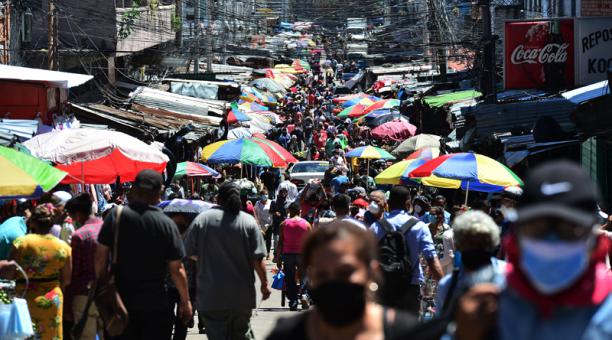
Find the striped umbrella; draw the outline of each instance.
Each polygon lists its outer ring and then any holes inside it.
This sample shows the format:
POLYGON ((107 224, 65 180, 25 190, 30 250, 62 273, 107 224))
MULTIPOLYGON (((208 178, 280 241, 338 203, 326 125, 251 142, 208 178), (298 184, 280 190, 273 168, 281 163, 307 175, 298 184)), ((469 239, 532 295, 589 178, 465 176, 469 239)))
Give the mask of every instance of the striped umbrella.
POLYGON ((358 97, 347 101, 342 104, 341 106, 345 108, 348 107, 360 104, 363 105, 369 106, 380 100, 379 98, 372 96, 368 96, 366 97, 358 97))
POLYGON ((417 150, 405 158, 405 160, 423 158, 430 160, 436 158, 440 155, 440 150, 439 148, 431 147, 425 147, 417 150))
POLYGON ((337 115, 338 118, 356 117, 360 117, 362 112, 369 106, 366 105, 358 104, 346 108, 344 109, 339 113, 337 115))
POLYGON ((391 184, 395 185, 402 184, 414 184, 415 182, 408 177, 409 173, 418 167, 426 163, 429 159, 414 159, 401 161, 392 165, 379 174, 375 179, 377 184, 391 184))
POLYGON ((332 101, 335 104, 339 104, 344 103, 350 100, 352 100, 356 98, 363 98, 368 97, 368 95, 364 93, 359 93, 355 94, 351 94, 334 98, 332 101))
MULTIPOLYGON (((434 175, 440 178, 456 180, 460 182, 461 187, 467 191, 472 190, 486 192, 496 192, 503 191, 506 187, 523 186, 522 180, 508 168, 502 164, 490 158, 483 155, 472 153, 456 153, 441 156, 426 163, 411 172, 408 177, 415 179, 424 178, 434 175)), ((421 184, 430 185, 426 183, 421 180, 421 184)), ((467 192, 466 194, 466 205, 467 203, 467 192)))
POLYGON ((44 162, 36 158, 11 148, 0 146, 0 168, 3 174, 0 178, 0 199, 31 198, 37 198, 44 192, 49 191, 62 181, 67 174, 66 172, 59 170, 44 162))
POLYGON ((220 141, 209 145, 204 148, 202 152, 202 160, 211 163, 239 163, 267 167, 287 167, 290 163, 294 163, 298 161, 294 156, 278 144, 266 139, 256 138, 240 138, 238 139, 220 141))
POLYGON ((215 170, 203 164, 192 162, 182 162, 177 164, 176 171, 174 177, 184 177, 182 176, 191 177, 199 177, 212 176, 214 177, 219 176, 219 173, 215 170))
POLYGON ((372 146, 362 146, 349 151, 346 155, 347 158, 351 158, 374 159, 383 159, 392 160, 396 158, 386 151, 380 148, 372 146))
POLYGON ((239 108, 237 103, 234 102, 230 104, 231 109, 228 111, 227 116, 227 122, 230 126, 231 125, 238 122, 250 121, 252 119, 239 108))
POLYGON ((387 109, 396 108, 400 106, 400 100, 396 99, 385 99, 376 102, 371 105, 365 110, 364 109, 364 114, 367 114, 374 111, 382 109, 387 109))

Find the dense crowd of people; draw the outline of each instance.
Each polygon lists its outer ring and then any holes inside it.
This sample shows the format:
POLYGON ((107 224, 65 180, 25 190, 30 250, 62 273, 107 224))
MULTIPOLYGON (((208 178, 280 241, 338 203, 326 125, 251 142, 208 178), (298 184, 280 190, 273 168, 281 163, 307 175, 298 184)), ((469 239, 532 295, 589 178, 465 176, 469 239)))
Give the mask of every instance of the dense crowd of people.
POLYGON ((189 328, 196 327, 211 340, 255 338, 251 326, 252 311, 259 306, 258 295, 267 300, 271 294, 266 261, 272 261, 284 275, 284 291, 290 311, 305 311, 278 322, 268 339, 612 339, 609 319, 612 315, 612 279, 609 262, 612 219, 602 218, 597 188, 582 169, 571 163, 558 161, 535 168, 529 174, 522 192, 510 189, 493 196, 473 195, 467 206, 456 192, 422 187, 377 185, 373 178, 388 165, 384 160, 367 165, 346 158, 346 152, 360 145, 377 145, 391 150, 395 143, 390 140, 375 140, 351 120, 337 120, 333 113, 334 83, 319 78, 316 72, 305 77, 282 99, 277 111, 285 120, 267 135, 301 159, 326 161, 330 164, 322 179, 296 185, 288 172, 251 166, 244 178, 242 169, 224 167, 221 178, 208 178, 194 188, 176 180, 165 189, 162 175, 151 170, 141 171, 130 186, 105 186, 76 193, 66 188, 48 193, 36 201, 16 200, 9 217, 0 226, 0 275, 18 281, 18 292, 27 289, 15 266, 23 267, 29 279, 26 296, 37 339, 60 339, 75 336, 79 339, 185 339, 189 328), (109 336, 108 320, 94 301, 96 283, 111 276, 130 320, 120 333, 109 336), (203 212, 164 212, 158 204, 175 199, 205 200, 213 206, 203 212))

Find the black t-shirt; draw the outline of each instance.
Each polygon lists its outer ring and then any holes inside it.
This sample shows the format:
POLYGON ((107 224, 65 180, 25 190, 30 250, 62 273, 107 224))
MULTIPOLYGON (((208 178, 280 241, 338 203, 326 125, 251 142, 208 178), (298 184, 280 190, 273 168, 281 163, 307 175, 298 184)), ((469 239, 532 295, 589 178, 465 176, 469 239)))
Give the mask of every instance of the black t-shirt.
MULTIPOLYGON (((143 311, 158 311, 169 307, 165 280, 167 273, 167 265, 169 261, 180 260, 185 257, 184 246, 177 227, 174 222, 157 207, 133 203, 128 206, 124 207, 120 219, 118 241, 117 264, 115 270, 117 288, 128 310, 143 311)), ((98 237, 98 242, 112 249, 114 240, 113 223, 117 211, 113 211, 105 220, 98 237)))
MULTIPOLYGON (((395 318, 393 322, 389 322, 385 316, 383 320, 384 336, 385 340, 394 339, 412 339, 416 340, 433 339, 437 339, 417 329, 421 328, 418 323, 418 318, 411 314, 399 311, 395 311, 395 318), (415 337, 410 336, 415 335, 415 337)), ((287 339, 296 340, 307 340, 307 319, 311 311, 306 311, 292 317, 279 319, 274 329, 267 338, 267 340, 283 340, 287 339)), ((385 309, 384 314, 387 315, 387 309, 385 309)))

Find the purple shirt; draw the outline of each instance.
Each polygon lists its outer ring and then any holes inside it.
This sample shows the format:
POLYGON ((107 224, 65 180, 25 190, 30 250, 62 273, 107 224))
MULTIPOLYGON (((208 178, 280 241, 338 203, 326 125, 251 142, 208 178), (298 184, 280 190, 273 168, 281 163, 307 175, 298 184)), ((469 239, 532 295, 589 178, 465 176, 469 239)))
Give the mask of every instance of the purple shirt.
POLYGON ((98 235, 102 226, 103 222, 102 218, 95 217, 87 220, 83 226, 78 229, 73 233, 71 245, 72 249, 72 277, 70 287, 70 292, 75 295, 88 295, 88 284, 95 279, 94 261, 98 235))

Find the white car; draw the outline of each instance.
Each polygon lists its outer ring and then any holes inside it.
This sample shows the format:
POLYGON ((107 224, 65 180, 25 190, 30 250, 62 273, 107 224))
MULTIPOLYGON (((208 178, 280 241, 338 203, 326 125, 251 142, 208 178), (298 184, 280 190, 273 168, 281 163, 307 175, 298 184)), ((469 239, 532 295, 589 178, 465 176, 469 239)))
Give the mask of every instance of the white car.
POLYGON ((324 178, 325 172, 330 167, 329 162, 323 161, 303 161, 294 164, 288 171, 290 173, 292 182, 301 188, 305 186, 310 180, 314 179, 318 179, 322 180, 324 178))

